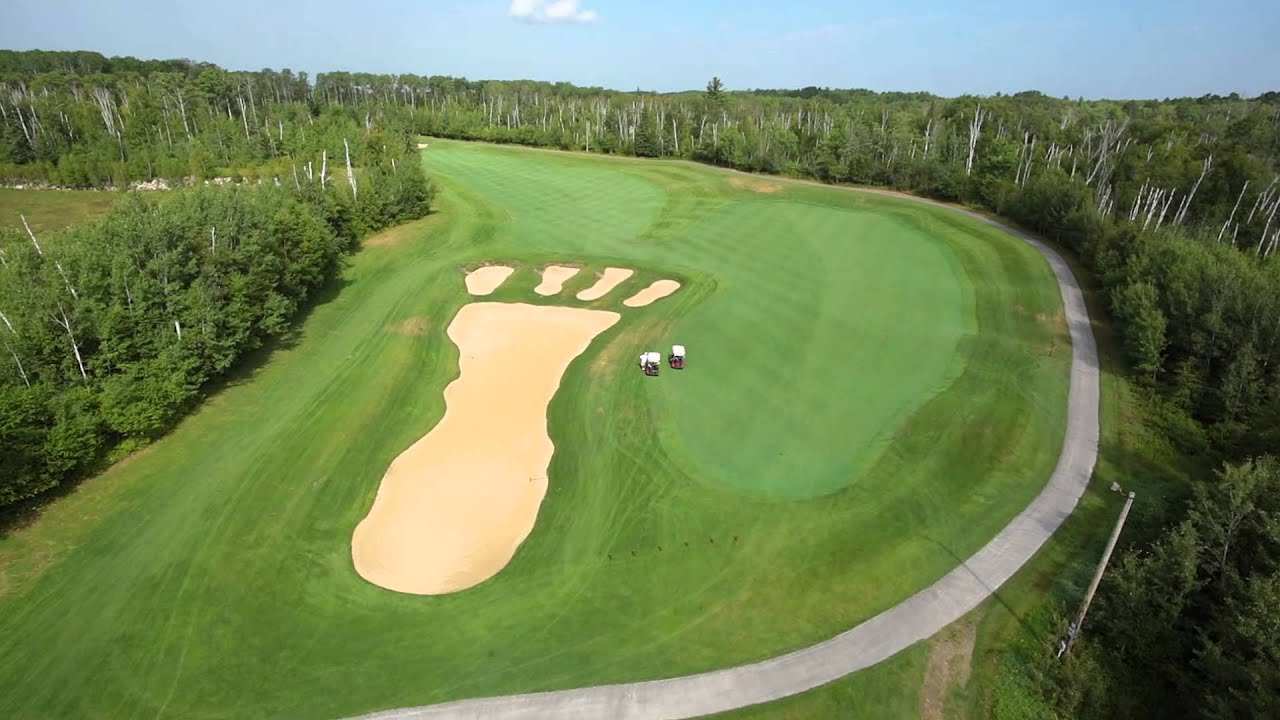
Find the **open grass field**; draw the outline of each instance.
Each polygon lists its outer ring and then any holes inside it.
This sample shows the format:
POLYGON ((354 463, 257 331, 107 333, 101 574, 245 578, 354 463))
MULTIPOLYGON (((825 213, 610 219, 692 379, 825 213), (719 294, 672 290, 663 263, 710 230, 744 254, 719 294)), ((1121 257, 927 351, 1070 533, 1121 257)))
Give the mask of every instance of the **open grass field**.
POLYGON ((21 217, 25 215, 27 222, 36 234, 53 232, 103 216, 123 194, 111 191, 65 190, 40 190, 0 188, 0 228, 13 228, 22 230, 21 217))
MULTIPOLYGON (((53 504, 37 520, 0 538, 0 717, 328 717, 466 697, 670 676, 756 660, 827 638, 900 601, 946 573, 1003 527, 1043 487, 1060 448, 1070 355, 1058 291, 1047 265, 1034 249, 975 221, 889 198, 814 187, 765 185, 689 164, 619 160, 432 140, 423 162, 441 190, 436 215, 374 239, 352 260, 332 298, 315 308, 290 344, 245 370, 168 437, 53 504), (441 390, 457 373, 457 351, 443 333, 466 297, 461 271, 488 261, 520 268, 488 299, 612 309, 623 317, 570 366, 549 410, 551 483, 534 530, 505 571, 469 591, 440 597, 403 596, 365 583, 351 568, 350 539, 391 459, 428 431, 444 412, 441 390), (688 370, 645 379, 634 365, 640 349, 668 350, 673 341, 689 346, 688 370), (571 299, 607 265, 637 269, 619 289, 590 304, 571 299), (557 297, 536 296, 537 270, 550 262, 584 266, 557 297), (621 299, 658 278, 678 279, 682 290, 646 308, 624 308, 621 299)), ((856 681, 840 689, 844 703, 875 689, 856 681)), ((923 663, 917 647, 885 673, 923 663)))

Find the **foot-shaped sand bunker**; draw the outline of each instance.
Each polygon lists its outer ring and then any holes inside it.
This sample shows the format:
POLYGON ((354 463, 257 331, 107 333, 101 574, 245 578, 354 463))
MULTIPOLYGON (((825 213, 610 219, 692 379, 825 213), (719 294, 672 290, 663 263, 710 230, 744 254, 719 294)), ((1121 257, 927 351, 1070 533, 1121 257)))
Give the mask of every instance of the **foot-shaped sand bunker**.
POLYGON ((634 271, 630 269, 616 268, 611 267, 605 269, 602 275, 593 286, 578 293, 575 298, 582 301, 594 301, 604 296, 633 275, 634 271))
POLYGON ((563 283, 574 276, 579 272, 579 268, 557 265, 552 265, 545 268, 542 274, 542 281, 534 290, 538 295, 549 296, 560 293, 563 288, 563 283))
MULTIPOLYGON (((384 476, 372 507, 352 536, 352 556, 356 571, 370 583, 405 593, 428 595, 451 593, 473 587, 502 570, 531 531, 548 486, 547 471, 555 448, 548 435, 546 411, 569 364, 587 348, 594 338, 621 319, 617 312, 513 303, 481 302, 463 306, 446 332, 459 348, 459 375, 444 391, 446 412, 433 429, 393 461, 384 476)), ((486 266, 473 271, 466 276, 466 287, 472 295, 489 295, 515 271, 509 266, 486 266)), ((623 302, 630 307, 640 307, 673 293, 680 285, 672 281, 659 281, 623 302)), ((631 270, 610 268, 588 293, 600 298, 632 274, 631 270)), ((545 270, 540 288, 554 283, 556 293, 577 269, 553 265, 545 270)))
POLYGON ((639 292, 623 301, 623 305, 627 307, 643 307, 672 294, 678 290, 680 286, 678 282, 671 280, 658 280, 639 292))
POLYGON ((465 282, 467 290, 472 295, 482 296, 490 294, 495 290, 516 270, 512 267, 499 265, 492 265, 479 268, 470 272, 466 275, 465 282))
POLYGON ((474 586, 502 570, 531 531, 547 487, 547 470, 555 447, 547 434, 546 410, 569 363, 586 349, 594 338, 620 320, 617 312, 572 308, 484 302, 464 306, 446 331, 460 350, 460 376, 445 389, 446 413, 437 426, 392 462, 383 479, 372 508, 353 533, 352 554, 357 573, 374 584, 405 593, 432 595, 459 591, 474 586))

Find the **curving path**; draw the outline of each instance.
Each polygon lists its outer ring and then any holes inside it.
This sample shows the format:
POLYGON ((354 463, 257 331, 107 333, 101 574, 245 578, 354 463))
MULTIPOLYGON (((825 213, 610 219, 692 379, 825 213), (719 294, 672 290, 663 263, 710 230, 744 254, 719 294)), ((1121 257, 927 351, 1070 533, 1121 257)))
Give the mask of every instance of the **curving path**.
POLYGON ((1048 260, 1060 287, 1073 350, 1066 434, 1059 461, 1045 488, 1024 511, 973 556, 925 590, 830 640, 761 662, 678 678, 501 697, 466 700, 421 707, 390 710, 361 716, 366 719, 556 718, 562 720, 609 718, 691 718, 763 703, 803 692, 876 664, 931 636, 975 608, 1028 562, 1075 508, 1093 473, 1099 440, 1099 375, 1097 351, 1084 298, 1072 272, 1061 255, 1037 240, 982 215, 933 201, 883 191, 863 190, 941 206, 962 213, 1014 235, 1035 247, 1048 260))

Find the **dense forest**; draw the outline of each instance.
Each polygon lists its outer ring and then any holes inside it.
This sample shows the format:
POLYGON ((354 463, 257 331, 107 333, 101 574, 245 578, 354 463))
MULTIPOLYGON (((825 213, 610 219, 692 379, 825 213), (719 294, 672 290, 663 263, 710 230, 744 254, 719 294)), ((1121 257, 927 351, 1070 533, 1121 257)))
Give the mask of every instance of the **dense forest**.
POLYGON ((306 78, 283 78, 263 97, 225 111, 244 81, 215 68, 175 62, 108 61, 90 53, 0 53, 0 117, 4 118, 3 174, 9 179, 88 187, 158 179, 199 186, 165 193, 130 193, 102 220, 45 238, 27 229, 0 231, 0 507, 30 498, 81 476, 165 431, 194 403, 211 380, 224 375, 248 352, 285 333, 301 309, 336 273, 343 257, 368 233, 427 214, 432 192, 417 160, 414 130, 397 118, 311 103, 306 78), (225 184, 199 184, 199 180, 225 178, 225 184))
POLYGON ((1280 466, 1272 457, 1280 437, 1280 93, 1120 102, 1059 99, 1032 92, 978 98, 815 88, 730 92, 715 78, 704 91, 663 95, 527 81, 475 82, 459 78, 337 73, 229 72, 201 63, 105 58, 93 53, 0 53, 0 180, 86 187, 163 179, 178 184, 223 176, 265 183, 259 193, 233 188, 152 204, 134 199, 105 222, 76 232, 42 254, 31 237, 4 236, 0 297, 9 374, 0 374, 0 432, 6 451, 20 438, 32 452, 3 461, 0 502, 23 496, 87 466, 99 446, 161 431, 205 379, 225 370, 243 349, 278 331, 358 234, 422 212, 428 191, 410 154, 410 133, 635 156, 681 158, 750 171, 888 187, 983 207, 1054 239, 1075 255, 1109 302, 1132 373, 1159 409, 1163 429, 1182 452, 1221 469, 1196 481, 1168 527, 1128 544, 1102 586, 1086 637, 1067 661, 1045 664, 1042 694, 1061 716, 1260 717, 1280 715, 1280 466), (358 169, 326 184, 327 170, 349 153, 358 169), (12 467, 37 481, 5 487, 12 467))

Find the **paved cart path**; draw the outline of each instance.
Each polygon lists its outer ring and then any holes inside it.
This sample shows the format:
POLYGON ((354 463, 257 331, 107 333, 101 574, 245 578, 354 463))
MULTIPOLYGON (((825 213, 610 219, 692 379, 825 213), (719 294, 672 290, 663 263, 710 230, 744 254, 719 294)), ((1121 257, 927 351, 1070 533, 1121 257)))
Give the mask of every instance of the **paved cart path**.
POLYGON ((1058 253, 1037 240, 982 215, 937 202, 876 190, 863 190, 931 204, 962 213, 1021 238, 1045 256, 1058 280, 1071 337, 1073 357, 1068 402, 1067 429, 1059 461, 1046 487, 1023 512, 972 557, 932 585, 890 609, 826 641, 762 662, 677 678, 502 697, 464 700, 422 707, 390 710, 362 716, 367 719, 555 718, 559 720, 641 718, 691 718, 763 703, 801 693, 871 666, 931 636, 975 608, 1027 563, 1073 511, 1094 470, 1099 439, 1099 375, 1097 351, 1083 295, 1069 266, 1058 253))

